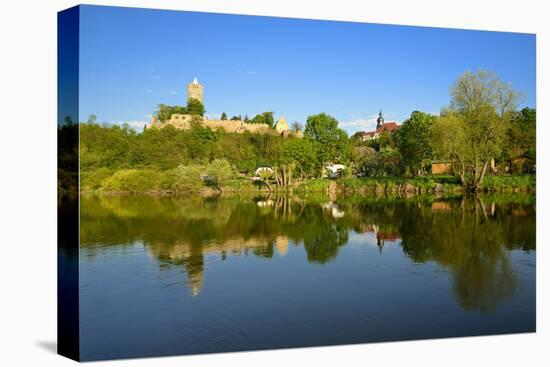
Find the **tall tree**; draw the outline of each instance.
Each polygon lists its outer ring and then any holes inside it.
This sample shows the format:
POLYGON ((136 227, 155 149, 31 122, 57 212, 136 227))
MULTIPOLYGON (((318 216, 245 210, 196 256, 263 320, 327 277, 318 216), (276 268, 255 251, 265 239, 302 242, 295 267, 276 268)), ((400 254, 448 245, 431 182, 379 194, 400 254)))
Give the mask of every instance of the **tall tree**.
POLYGON ((269 127, 274 127, 275 122, 274 119, 274 112, 263 112, 262 114, 264 121, 265 124, 269 125, 269 127))
POLYGON ((94 114, 90 114, 87 121, 88 124, 95 124, 97 121, 97 116, 94 114))
POLYGON ((506 136, 507 140, 505 156, 506 159, 512 159, 521 157, 528 158, 534 161, 536 158, 536 110, 531 108, 525 108, 520 111, 513 113, 506 136))
POLYGON ((432 131, 435 120, 435 116, 419 111, 414 111, 398 131, 398 140, 397 145, 402 158, 402 162, 412 175, 423 174, 424 168, 428 165, 432 158, 432 131))
POLYGON ((222 112, 221 116, 221 120, 226 121, 224 120, 228 120, 228 117, 226 113, 224 112, 222 112))
POLYGON ((198 100, 194 98, 189 98, 187 105, 187 113, 192 115, 196 115, 203 116, 205 112, 205 109, 203 104, 198 100))
POLYGON ((291 130, 294 132, 302 131, 303 129, 303 128, 302 124, 297 121, 294 121, 291 126, 291 130))
POLYGON ((322 173, 325 166, 329 161, 344 163, 348 163, 351 152, 351 146, 346 132, 338 127, 338 121, 333 117, 325 113, 309 116, 307 119, 304 135, 307 139, 310 139, 316 143, 316 147, 319 172, 322 173))
POLYGON ((460 76, 451 89, 451 109, 442 113, 442 123, 437 126, 438 133, 436 137, 439 145, 440 153, 449 155, 453 160, 453 164, 463 186, 474 191, 480 191, 486 173, 492 159, 497 158, 502 152, 504 134, 511 115, 515 108, 520 95, 508 84, 503 83, 495 74, 483 71, 467 72, 460 76), (445 151, 443 147, 449 147, 450 151, 445 151), (448 129, 443 131, 445 124, 448 129))

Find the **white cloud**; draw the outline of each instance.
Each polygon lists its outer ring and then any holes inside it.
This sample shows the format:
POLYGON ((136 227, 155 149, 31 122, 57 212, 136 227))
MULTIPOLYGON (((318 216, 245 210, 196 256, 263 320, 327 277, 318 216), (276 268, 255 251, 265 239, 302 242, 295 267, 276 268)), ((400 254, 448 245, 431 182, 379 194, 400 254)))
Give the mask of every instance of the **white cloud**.
POLYGON ((172 90, 167 93, 171 95, 176 95, 177 93, 177 91, 173 90, 172 90))
POLYGON ((372 115, 366 118, 357 118, 346 121, 340 122, 338 125, 349 133, 352 134, 358 131, 370 131, 375 130, 377 122, 378 115, 372 115))
POLYGON ((257 72, 255 71, 247 71, 247 74, 252 75, 253 75, 257 72))

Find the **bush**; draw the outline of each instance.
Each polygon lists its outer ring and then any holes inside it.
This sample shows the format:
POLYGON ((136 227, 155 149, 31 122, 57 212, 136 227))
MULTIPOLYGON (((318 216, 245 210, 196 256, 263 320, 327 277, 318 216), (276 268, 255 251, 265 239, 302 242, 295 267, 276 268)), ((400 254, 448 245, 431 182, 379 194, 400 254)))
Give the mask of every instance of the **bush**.
POLYGON ((157 171, 149 170, 125 169, 116 172, 111 176, 101 181, 101 191, 120 192, 128 192, 132 193, 141 192, 149 192, 158 190, 161 182, 161 173, 157 171))
POLYGON ((90 171, 85 171, 81 173, 80 182, 81 191, 94 191, 100 189, 102 185, 103 180, 109 177, 113 174, 113 170, 103 167, 90 171))
POLYGON ((203 186, 202 182, 201 177, 204 173, 205 169, 203 165, 193 164, 191 165, 181 165, 175 170, 176 174, 174 183, 173 188, 176 191, 190 191, 199 190, 203 186))

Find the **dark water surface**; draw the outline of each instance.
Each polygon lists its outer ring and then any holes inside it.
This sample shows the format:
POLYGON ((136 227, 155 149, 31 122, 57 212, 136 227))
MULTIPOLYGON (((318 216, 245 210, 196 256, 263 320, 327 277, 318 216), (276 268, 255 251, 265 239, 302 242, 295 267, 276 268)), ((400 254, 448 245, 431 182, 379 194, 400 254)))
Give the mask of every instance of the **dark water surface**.
POLYGON ((394 198, 344 198, 332 201, 327 198, 231 198, 81 197, 80 282, 81 358, 88 360, 338 344, 535 331, 535 197, 521 194, 467 198, 437 199, 433 197, 394 198))

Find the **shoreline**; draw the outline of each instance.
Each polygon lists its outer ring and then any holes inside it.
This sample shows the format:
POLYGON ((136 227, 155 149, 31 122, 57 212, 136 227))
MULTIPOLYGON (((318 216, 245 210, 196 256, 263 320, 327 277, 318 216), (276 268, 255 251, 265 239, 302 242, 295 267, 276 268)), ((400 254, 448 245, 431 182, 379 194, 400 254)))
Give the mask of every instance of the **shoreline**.
MULTIPOLYGON (((337 195, 362 195, 366 196, 377 195, 419 195, 430 194, 441 195, 452 194, 456 195, 471 194, 456 182, 456 178, 449 176, 425 176, 414 178, 389 177, 371 178, 343 178, 338 180, 322 179, 313 179, 297 183, 291 188, 270 190, 258 187, 243 179, 232 181, 220 190, 208 187, 200 187, 189 190, 173 190, 157 188, 144 190, 107 190, 99 188, 94 190, 86 189, 81 190, 79 194, 88 195, 139 195, 162 196, 202 196, 237 195, 241 194, 248 195, 325 194, 330 196, 337 195)), ((536 194, 536 175, 518 175, 516 176, 488 176, 479 194, 502 193, 521 193, 536 194)))

